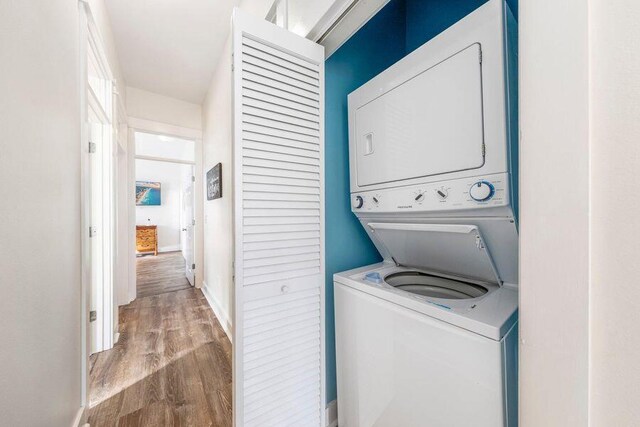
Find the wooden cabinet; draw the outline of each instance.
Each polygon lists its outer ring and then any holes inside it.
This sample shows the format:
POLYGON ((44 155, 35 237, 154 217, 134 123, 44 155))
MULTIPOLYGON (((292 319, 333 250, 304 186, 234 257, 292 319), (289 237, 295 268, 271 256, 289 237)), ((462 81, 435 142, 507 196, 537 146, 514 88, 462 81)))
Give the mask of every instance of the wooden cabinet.
POLYGON ((157 233, 157 226, 153 225, 146 226, 142 225, 136 225, 136 249, 138 253, 146 253, 153 252, 156 256, 158 252, 157 233))

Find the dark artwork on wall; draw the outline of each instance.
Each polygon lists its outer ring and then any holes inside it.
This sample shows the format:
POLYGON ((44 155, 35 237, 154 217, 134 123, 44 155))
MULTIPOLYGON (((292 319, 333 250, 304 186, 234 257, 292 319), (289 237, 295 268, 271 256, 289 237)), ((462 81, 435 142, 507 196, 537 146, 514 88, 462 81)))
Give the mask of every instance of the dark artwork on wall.
POLYGON ((219 163, 208 171, 206 175, 207 195, 207 200, 213 200, 222 197, 222 178, 221 163, 219 163))

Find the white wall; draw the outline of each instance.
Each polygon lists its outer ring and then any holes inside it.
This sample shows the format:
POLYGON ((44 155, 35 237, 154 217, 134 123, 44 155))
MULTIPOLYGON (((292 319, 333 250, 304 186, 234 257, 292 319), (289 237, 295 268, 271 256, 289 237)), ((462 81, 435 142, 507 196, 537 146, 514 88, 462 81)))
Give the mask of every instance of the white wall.
POLYGON ((198 129, 202 129, 202 110, 200 105, 194 104, 135 88, 127 87, 126 105, 128 116, 187 128, 198 129))
MULTIPOLYGON (((274 0, 241 0, 239 6, 242 10, 255 16, 260 18, 264 18, 267 14, 273 4, 274 0)), ((292 0, 295 1, 301 1, 299 0, 292 0)))
POLYGON ((0 418, 5 426, 71 426, 81 405, 81 320, 80 148, 79 39, 78 3, 73 1, 40 2, 0 1, 0 137, 0 288, 0 338, 0 418))
POLYGON ((231 65, 231 40, 229 36, 203 105, 203 131, 204 173, 218 163, 222 163, 222 198, 207 202, 205 194, 204 211, 205 218, 204 239, 204 293, 209 299, 220 321, 229 334, 233 311, 233 271, 232 267, 233 253, 232 178, 231 65))
POLYGON ((136 159, 136 181, 149 181, 161 183, 161 206, 136 206, 136 225, 157 225, 158 237, 158 246, 159 252, 177 251, 181 249, 181 196, 183 189, 185 173, 191 175, 192 166, 182 164, 136 159))
POLYGON ((640 312, 637 305, 640 300, 640 246, 638 238, 640 234, 640 200, 637 196, 640 171, 640 29, 640 3, 636 0, 590 0, 590 24, 591 122, 591 291, 590 297, 591 311, 591 426, 625 426, 640 425, 640 406, 638 402, 638 385, 640 381, 640 331, 640 312))
POLYGON ((520 161, 520 417, 522 427, 586 426, 588 409, 589 291, 589 202, 588 53, 587 2, 580 0, 537 0, 520 2, 520 128, 521 132, 520 161))

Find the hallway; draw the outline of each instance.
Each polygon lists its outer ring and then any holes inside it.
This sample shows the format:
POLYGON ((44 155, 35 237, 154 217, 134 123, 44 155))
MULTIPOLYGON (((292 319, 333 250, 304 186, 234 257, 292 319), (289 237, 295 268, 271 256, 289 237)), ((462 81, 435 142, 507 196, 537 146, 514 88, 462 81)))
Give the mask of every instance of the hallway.
POLYGON ((173 252, 161 253, 156 256, 141 256, 136 258, 136 285, 138 298, 146 297, 179 290, 188 289, 191 287, 185 275, 185 260, 181 251, 173 252))
POLYGON ((113 349, 92 355, 90 359, 90 407, 88 421, 92 427, 105 426, 230 426, 232 422, 231 402, 232 394, 231 344, 199 289, 192 288, 139 298, 120 309, 120 340, 113 349))

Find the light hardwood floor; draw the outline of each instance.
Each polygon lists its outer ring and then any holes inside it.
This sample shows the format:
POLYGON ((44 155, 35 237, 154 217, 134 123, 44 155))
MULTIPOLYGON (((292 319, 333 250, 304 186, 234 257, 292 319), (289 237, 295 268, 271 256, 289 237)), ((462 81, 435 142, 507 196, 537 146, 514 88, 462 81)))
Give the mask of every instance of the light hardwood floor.
POLYGON ((156 257, 151 255, 140 256, 136 258, 137 281, 137 297, 144 297, 183 289, 187 289, 191 287, 185 276, 185 262, 182 252, 170 252, 158 254, 156 257))
POLYGON ((90 405, 88 421, 92 427, 105 426, 232 426, 232 385, 231 344, 200 290, 191 288, 139 298, 130 304, 120 308, 120 340, 113 349, 93 355, 90 360, 90 405))

